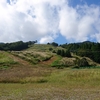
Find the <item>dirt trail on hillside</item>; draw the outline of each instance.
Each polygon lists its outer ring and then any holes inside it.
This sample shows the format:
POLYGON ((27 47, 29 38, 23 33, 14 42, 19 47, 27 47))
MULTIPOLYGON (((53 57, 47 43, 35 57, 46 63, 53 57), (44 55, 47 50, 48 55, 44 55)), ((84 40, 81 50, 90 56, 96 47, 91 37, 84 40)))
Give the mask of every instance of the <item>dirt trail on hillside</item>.
MULTIPOLYGON (((29 62, 24 60, 19 57, 15 56, 11 54, 9 56, 15 61, 20 63, 21 65, 25 66, 32 67, 32 66, 29 62)), ((50 66, 48 65, 53 64, 51 63, 57 59, 57 58, 58 57, 54 56, 52 57, 50 58, 52 59, 48 59, 50 60, 40 62, 39 65, 43 65, 41 66, 45 65, 50 66)))
POLYGON ((30 67, 32 66, 29 62, 24 60, 19 57, 15 56, 11 54, 9 56, 16 62, 17 62, 22 65, 25 66, 29 66, 27 67, 31 66, 30 67))
POLYGON ((53 61, 57 60, 57 58, 58 57, 54 56, 52 58, 46 61, 43 61, 39 63, 43 65, 48 65, 52 64, 53 61))

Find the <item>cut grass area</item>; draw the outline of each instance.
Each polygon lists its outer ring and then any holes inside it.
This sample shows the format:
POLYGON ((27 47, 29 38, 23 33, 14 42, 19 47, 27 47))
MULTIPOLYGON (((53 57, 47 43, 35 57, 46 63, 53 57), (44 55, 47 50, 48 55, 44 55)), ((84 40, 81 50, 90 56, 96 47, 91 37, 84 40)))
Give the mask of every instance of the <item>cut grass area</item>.
POLYGON ((0 73, 0 83, 43 83, 48 81, 46 77, 48 77, 51 73, 52 69, 48 68, 36 67, 29 66, 31 67, 25 66, 18 66, 20 67, 16 67, 6 70, 2 70, 0 73))
POLYGON ((81 88, 83 87, 79 88, 75 87, 71 89, 68 87, 67 86, 65 87, 58 86, 47 84, 43 83, 45 84, 0 84, 0 99, 3 100, 99 100, 100 96, 100 90, 99 92, 100 87, 98 88, 91 88, 85 89, 87 88, 81 88))
MULTIPOLYGON (((20 83, 14 84, 11 83, 7 84, 0 84, 0 99, 3 100, 32 100, 30 99, 35 100, 99 100, 100 98, 100 69, 73 69, 55 69, 49 76, 45 77, 46 76, 39 78, 41 77, 37 77, 37 82, 30 83, 24 84, 20 83)), ((31 78, 35 80, 35 78, 33 77, 31 78)), ((31 80, 29 79, 28 79, 26 80, 31 80)))
POLYGON ((69 87, 78 87, 76 86, 81 87, 87 86, 90 87, 100 86, 100 69, 66 69, 65 71, 65 69, 62 71, 58 71, 51 74, 49 81, 51 83, 61 85, 67 85, 69 87))
POLYGON ((63 85, 67 85, 69 87, 86 86, 99 86, 100 84, 100 69, 92 69, 94 68, 88 69, 70 69, 66 68, 62 69, 49 69, 49 67, 45 68, 28 68, 24 67, 22 68, 17 68, 5 71, 1 71, 0 76, 0 82, 3 83, 45 83, 56 84, 56 85, 58 84, 59 86, 63 85), (17 71, 17 72, 14 71, 18 70, 17 71))

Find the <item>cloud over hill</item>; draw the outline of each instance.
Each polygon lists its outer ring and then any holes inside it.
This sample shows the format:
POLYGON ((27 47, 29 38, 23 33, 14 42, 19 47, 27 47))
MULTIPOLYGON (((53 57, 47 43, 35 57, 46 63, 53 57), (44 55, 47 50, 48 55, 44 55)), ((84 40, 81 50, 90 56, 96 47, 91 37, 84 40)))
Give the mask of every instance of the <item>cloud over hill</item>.
POLYGON ((88 40, 95 40, 99 42, 100 42, 100 38, 99 40, 100 34, 100 6, 96 5, 88 5, 86 4, 82 5, 78 5, 75 7, 70 6, 69 3, 70 0, 0 0, 0 32, 1 36, 0 37, 0 41, 5 42, 9 42, 21 40, 25 41, 32 40, 39 40, 40 43, 44 43, 51 42, 59 36, 59 33, 65 37, 67 41, 72 42, 76 42, 88 40))

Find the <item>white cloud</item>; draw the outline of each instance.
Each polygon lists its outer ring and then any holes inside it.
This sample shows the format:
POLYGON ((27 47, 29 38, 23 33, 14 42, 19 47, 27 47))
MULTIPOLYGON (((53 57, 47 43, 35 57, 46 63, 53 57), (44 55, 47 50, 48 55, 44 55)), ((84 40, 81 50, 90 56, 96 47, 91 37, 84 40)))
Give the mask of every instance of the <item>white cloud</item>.
POLYGON ((100 37, 100 12, 100 7, 95 5, 88 6, 86 5, 81 6, 79 5, 75 8, 69 6, 68 4, 68 0, 10 0, 10 4, 6 2, 8 1, 6 0, 0 0, 0 35, 1 33, 0 40, 2 42, 9 42, 21 40, 25 41, 34 40, 39 40, 40 43, 45 43, 54 41, 55 38, 57 38, 58 31, 59 32, 70 42, 75 42, 82 41, 90 39, 90 40, 95 39, 98 41, 99 41, 98 37, 100 37))
POLYGON ((98 30, 100 32, 99 28, 97 29, 98 26, 100 26, 96 24, 100 23, 100 16, 99 11, 100 13, 100 7, 96 6, 93 6, 93 5, 89 7, 90 6, 84 5, 86 6, 79 6, 76 8, 72 8, 68 6, 69 7, 64 7, 60 12, 60 22, 59 27, 62 35, 66 37, 66 39, 70 41, 71 42, 75 41, 74 42, 89 40, 91 36, 91 35, 95 34, 96 30, 98 30))
POLYGON ((45 36, 47 37, 44 37, 40 39, 40 43, 47 43, 54 40, 53 37, 49 36, 45 36))
MULTIPOLYGON (((0 33, 2 34, 0 38, 0 41, 7 42, 15 41, 20 40, 26 41, 31 40, 40 39, 40 40, 45 37, 52 35, 53 37, 57 34, 58 28, 58 15, 57 13, 59 9, 54 6, 56 6, 55 4, 58 0, 50 2, 50 0, 44 0, 41 2, 42 0, 32 1, 34 0, 10 0, 10 4, 7 3, 6 0, 2 0, 2 2, 0 2, 1 7, 0 12, 1 12, 0 15, 0 33), (56 11, 56 15, 55 13, 56 11)), ((44 43, 46 42, 45 40, 44 43)), ((49 42, 51 42, 50 40, 49 42)), ((53 39, 52 40, 53 42, 53 39)))

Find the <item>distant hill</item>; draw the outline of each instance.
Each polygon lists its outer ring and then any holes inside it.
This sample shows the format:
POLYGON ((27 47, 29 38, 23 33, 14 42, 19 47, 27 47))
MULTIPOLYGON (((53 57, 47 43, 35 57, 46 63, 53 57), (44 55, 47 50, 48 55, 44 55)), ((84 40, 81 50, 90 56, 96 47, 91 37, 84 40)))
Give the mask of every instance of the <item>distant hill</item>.
POLYGON ((5 51, 19 51, 26 50, 30 51, 30 50, 34 51, 45 52, 51 52, 59 55, 63 57, 68 57, 68 54, 70 57, 70 52, 73 53, 78 56, 84 57, 88 57, 95 61, 95 62, 100 63, 100 55, 99 57, 100 53, 100 43, 90 42, 92 41, 86 41, 78 43, 63 44, 59 46, 58 44, 54 42, 46 44, 36 44, 36 45, 34 44, 38 42, 36 41, 30 41, 26 42, 20 41, 16 41, 18 42, 8 43, 0 43, 0 50, 5 51))
POLYGON ((0 42, 0 44, 5 44, 2 42, 0 42))
POLYGON ((93 43, 95 42, 88 41, 84 41, 81 43, 93 43))
POLYGON ((99 57, 100 53, 100 43, 97 43, 89 41, 85 41, 80 43, 75 43, 65 44, 61 45, 61 47, 65 48, 74 53, 77 55, 84 57, 82 56, 84 56, 88 57, 97 62, 100 63, 100 55, 99 57))

